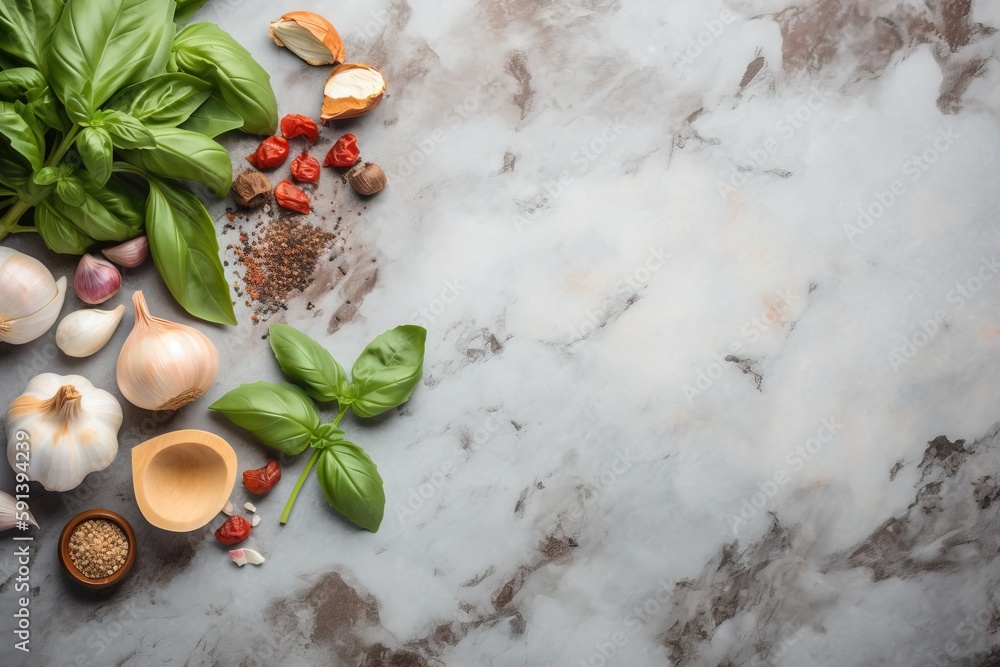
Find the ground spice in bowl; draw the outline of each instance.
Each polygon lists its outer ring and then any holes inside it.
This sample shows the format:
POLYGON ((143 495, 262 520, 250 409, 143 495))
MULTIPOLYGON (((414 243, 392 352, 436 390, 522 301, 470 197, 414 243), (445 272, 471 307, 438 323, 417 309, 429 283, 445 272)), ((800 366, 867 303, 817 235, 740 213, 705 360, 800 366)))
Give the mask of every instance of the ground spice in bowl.
POLYGON ((127 560, 130 547, 128 539, 123 530, 110 521, 103 519, 92 519, 83 522, 74 529, 70 535, 68 544, 70 559, 75 567, 85 576, 91 579, 100 579, 112 576, 124 566, 127 560))

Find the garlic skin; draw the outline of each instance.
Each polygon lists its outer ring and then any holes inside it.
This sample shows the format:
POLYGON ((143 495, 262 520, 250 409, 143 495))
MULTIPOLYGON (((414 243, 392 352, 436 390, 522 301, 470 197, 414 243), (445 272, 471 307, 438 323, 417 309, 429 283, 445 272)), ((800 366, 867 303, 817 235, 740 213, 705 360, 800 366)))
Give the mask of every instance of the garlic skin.
POLYGON ((386 89, 385 79, 379 70, 364 64, 340 64, 331 74, 324 87, 324 98, 321 111, 321 119, 325 121, 350 118, 364 114, 378 106, 381 101, 386 89))
POLYGON ((24 510, 20 512, 16 510, 16 499, 12 496, 4 492, 0 491, 0 533, 15 527, 18 521, 18 515, 21 515, 21 520, 37 528, 39 527, 36 521, 29 511, 24 510), (26 522, 24 516, 25 512, 27 516, 26 522))
POLYGON ((60 376, 52 373, 44 373, 31 380, 23 394, 12 402, 7 412, 6 430, 8 435, 7 458, 13 470, 20 473, 25 463, 25 450, 16 448, 19 443, 28 443, 27 475, 30 480, 39 481, 48 491, 66 491, 77 487, 89 473, 102 470, 110 465, 118 451, 117 435, 123 420, 122 410, 117 400, 109 393, 93 386, 89 380, 79 375, 60 376))
POLYGON ((346 56, 343 42, 338 32, 328 20, 317 14, 305 11, 294 11, 286 14, 271 23, 269 33, 271 37, 278 46, 286 47, 309 64, 314 66, 338 64, 344 62, 346 56))
POLYGON ((78 297, 85 303, 93 305, 105 302, 117 293, 121 286, 121 274, 115 266, 106 260, 85 253, 81 259, 75 274, 73 286, 78 297))
POLYGON ((6 247, 0 247, 0 342, 18 345, 33 341, 48 331, 57 320, 64 302, 67 284, 65 277, 56 282, 49 270, 39 261, 25 254, 6 247))
POLYGON ((109 311, 94 309, 83 309, 67 315, 60 323, 56 331, 56 343, 60 350, 70 357, 81 358, 91 356, 105 346, 112 337, 124 315, 125 307, 120 304, 115 310, 109 311))
POLYGON ((142 292, 138 291, 133 294, 135 313, 135 325, 120 353, 117 365, 117 381, 120 390, 127 400, 139 407, 149 410, 175 410, 200 398, 214 382, 218 374, 219 360, 217 349, 208 337, 194 328, 151 316, 142 292))
POLYGON ((149 254, 149 248, 147 236, 141 236, 113 247, 101 250, 102 254, 117 265, 127 268, 134 268, 139 266, 145 261, 149 254))

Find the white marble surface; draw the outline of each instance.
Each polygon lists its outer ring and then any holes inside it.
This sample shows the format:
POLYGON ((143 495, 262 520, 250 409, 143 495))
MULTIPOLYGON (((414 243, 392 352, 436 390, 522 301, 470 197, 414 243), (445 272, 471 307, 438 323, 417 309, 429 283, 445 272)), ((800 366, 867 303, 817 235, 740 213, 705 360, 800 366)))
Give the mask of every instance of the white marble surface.
MULTIPOLYGON (((243 468, 262 465, 267 451, 205 408, 239 382, 279 378, 267 346, 243 309, 238 329, 205 328, 222 353, 224 372, 208 397, 170 417, 128 408, 120 458, 73 493, 37 495, 30 657, 12 652, 13 542, 0 535, 0 631, 3 665, 650 665, 991 666, 999 664, 1000 338, 998 192, 1000 6, 987 1, 879 0, 623 2, 619 0, 345 3, 212 0, 200 16, 220 23, 251 49, 272 74, 283 113, 317 113, 325 68, 311 69, 267 40, 266 21, 289 9, 319 9, 342 30, 350 58, 384 69, 390 92, 374 113, 323 131, 328 141, 349 130, 389 173, 390 187, 364 206, 327 173, 319 188, 344 222, 338 260, 348 276, 328 270, 280 318, 320 338, 346 365, 377 332, 413 320, 429 328, 425 381, 405 408, 376 423, 344 422, 380 465, 388 498, 386 519, 376 535, 353 529, 330 510, 311 479, 285 528, 276 519, 303 459, 289 464, 280 487, 257 507, 264 518, 250 543, 269 558, 260 569, 234 567, 208 531, 176 536, 145 525, 132 498, 128 449, 152 435, 182 427, 207 428, 231 439, 243 468), (139 563, 121 590, 95 600, 73 590, 57 570, 56 539, 66 518, 95 505, 123 512, 139 532, 139 563)), ((56 356, 52 333, 32 346, 0 349, 0 406, 10 402, 35 372, 74 370, 113 390, 113 351, 79 363, 56 356)), ((145 287, 154 310, 181 318, 150 267, 128 275, 128 287, 145 287)), ((229 139, 237 163, 255 140, 229 139)), ((71 270, 20 237, 13 244, 71 270)))

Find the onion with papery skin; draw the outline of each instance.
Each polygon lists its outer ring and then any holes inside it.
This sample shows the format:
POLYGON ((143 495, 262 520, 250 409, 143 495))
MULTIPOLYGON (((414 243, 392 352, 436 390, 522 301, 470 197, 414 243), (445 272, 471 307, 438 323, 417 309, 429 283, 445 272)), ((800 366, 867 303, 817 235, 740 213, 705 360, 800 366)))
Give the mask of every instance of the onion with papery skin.
POLYGON ((321 111, 321 118, 325 121, 355 117, 373 110, 381 101, 386 89, 386 82, 380 71, 370 66, 362 64, 342 64, 333 71, 324 86, 324 99, 321 111))
POLYGON ((134 292, 135 324, 121 351, 117 366, 117 379, 120 390, 127 400, 139 407, 150 410, 175 410, 200 398, 214 382, 218 374, 219 360, 217 349, 207 336, 191 327, 150 316, 142 291, 134 292))
POLYGON ((343 42, 338 32, 328 20, 312 12, 302 11, 294 11, 286 14, 270 24, 270 35, 276 44, 287 48, 311 65, 317 66, 343 63, 346 57, 343 42))

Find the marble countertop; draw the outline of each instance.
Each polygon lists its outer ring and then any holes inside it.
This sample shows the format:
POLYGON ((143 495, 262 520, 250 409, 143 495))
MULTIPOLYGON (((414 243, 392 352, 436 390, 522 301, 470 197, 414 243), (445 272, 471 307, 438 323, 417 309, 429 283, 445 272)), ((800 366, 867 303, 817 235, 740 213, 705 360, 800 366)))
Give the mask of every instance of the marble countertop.
MULTIPOLYGON (((266 23, 287 9, 314 9, 328 15, 346 40, 349 58, 384 69, 390 91, 374 113, 323 130, 324 141, 352 131, 389 176, 389 189, 365 203, 327 174, 319 187, 326 208, 342 218, 331 266, 319 269, 312 287, 270 320, 302 327, 348 364, 375 334, 408 320, 428 328, 426 375, 408 405, 371 424, 348 418, 344 425, 378 462, 389 500, 379 533, 359 532, 329 509, 314 478, 307 483, 286 527, 277 518, 304 460, 287 461, 285 482, 257 505, 263 520, 248 544, 269 559, 260 568, 234 566, 207 529, 187 534, 164 533, 144 522, 132 495, 129 448, 153 436, 182 427, 212 430, 233 443, 242 469, 263 465, 268 452, 206 407, 238 383, 280 377, 262 333, 240 301, 238 328, 200 326, 221 351, 223 371, 206 398, 175 413, 149 413, 127 405, 118 459, 72 492, 34 494, 30 655, 13 650, 17 566, 12 532, 0 535, 0 659, 4 665, 156 665, 573 666, 994 666, 1000 664, 1000 279, 998 152, 1000 145, 1000 5, 984 0, 718 0, 673 2, 468 0, 440 3, 211 0, 198 17, 218 22, 246 45, 271 73, 283 113, 318 114, 326 68, 310 68, 268 40, 266 23), (131 521, 140 543, 136 568, 118 590, 94 597, 75 590, 58 569, 55 541, 67 518, 90 507, 113 508, 131 521)), ((77 372, 113 392, 115 354, 130 330, 130 313, 107 350, 89 360, 69 361, 55 350, 53 331, 29 346, 0 348, 0 406, 6 406, 39 371, 77 372)), ((149 265, 131 273, 113 305, 144 288, 154 313, 186 321, 149 265)), ((3 242, 45 259, 59 276, 73 269, 24 236, 3 242)), ((237 164, 257 141, 239 136, 225 139, 237 164)), ((228 201, 208 200, 222 232, 228 201)), ((238 483, 232 501, 250 499, 238 483)))

